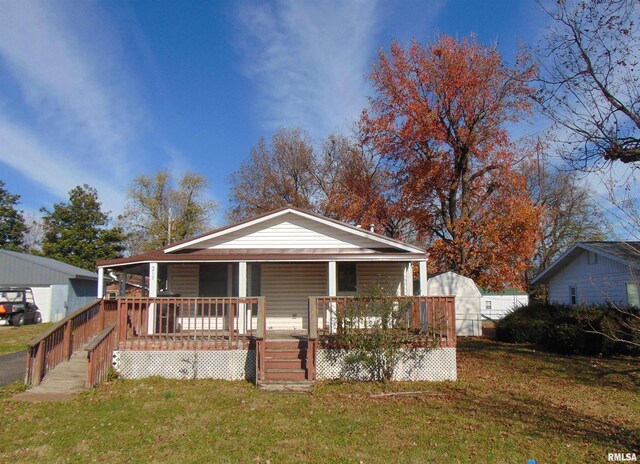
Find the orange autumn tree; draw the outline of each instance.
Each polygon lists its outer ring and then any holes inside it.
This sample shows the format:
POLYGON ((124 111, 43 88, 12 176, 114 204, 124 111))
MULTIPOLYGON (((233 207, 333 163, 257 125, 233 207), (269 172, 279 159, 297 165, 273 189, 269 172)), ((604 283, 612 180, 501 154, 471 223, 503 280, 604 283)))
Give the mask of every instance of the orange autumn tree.
POLYGON ((381 51, 370 76, 375 93, 360 120, 360 127, 369 143, 386 159, 394 174, 397 188, 420 239, 430 247, 431 271, 454 271, 474 279, 481 286, 497 289, 504 286, 524 286, 523 278, 538 238, 537 211, 528 194, 525 178, 514 169, 524 155, 516 149, 505 128, 506 123, 517 121, 529 112, 533 91, 525 82, 536 73, 527 58, 520 56, 513 68, 506 67, 495 47, 488 48, 479 44, 473 35, 460 41, 443 34, 426 47, 415 41, 407 48, 396 42, 392 43, 389 56, 381 51))

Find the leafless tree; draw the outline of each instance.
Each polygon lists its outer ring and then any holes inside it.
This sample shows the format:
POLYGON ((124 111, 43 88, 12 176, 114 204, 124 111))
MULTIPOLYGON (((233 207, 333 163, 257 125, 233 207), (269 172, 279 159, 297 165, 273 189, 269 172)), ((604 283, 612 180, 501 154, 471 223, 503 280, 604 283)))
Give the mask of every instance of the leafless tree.
POLYGON ((545 0, 539 0, 539 4, 552 19, 545 41, 539 50, 541 90, 537 98, 543 111, 556 123, 563 156, 576 168, 586 170, 602 167, 604 161, 640 164, 640 82, 639 78, 640 54, 640 2, 636 0, 558 0, 551 8, 545 0))

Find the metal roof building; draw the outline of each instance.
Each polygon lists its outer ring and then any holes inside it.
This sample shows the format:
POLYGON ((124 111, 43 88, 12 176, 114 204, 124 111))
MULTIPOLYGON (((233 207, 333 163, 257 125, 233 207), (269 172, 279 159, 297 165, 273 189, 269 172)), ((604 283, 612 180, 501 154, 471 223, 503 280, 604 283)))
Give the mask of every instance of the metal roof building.
POLYGON ((44 322, 60 320, 70 313, 78 309, 95 298, 98 274, 53 259, 0 249, 0 287, 28 287, 32 288, 36 302, 40 310, 44 322))

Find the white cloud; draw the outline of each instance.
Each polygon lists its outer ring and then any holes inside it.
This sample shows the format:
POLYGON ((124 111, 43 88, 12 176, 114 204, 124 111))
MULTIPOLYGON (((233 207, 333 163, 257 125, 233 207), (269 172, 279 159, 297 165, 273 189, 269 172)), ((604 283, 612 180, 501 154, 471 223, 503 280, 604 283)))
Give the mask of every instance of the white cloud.
POLYGON ((40 1, 22 0, 17 2, 3 1, 0 17, 0 59, 13 79, 5 82, 15 85, 19 92, 4 88, 3 102, 10 110, 0 120, 0 159, 31 179, 35 180, 57 197, 65 197, 70 188, 84 182, 97 187, 105 204, 117 213, 122 207, 116 204, 122 197, 121 193, 128 182, 132 165, 140 161, 141 156, 133 157, 131 152, 141 127, 140 104, 136 100, 132 77, 124 67, 120 55, 122 47, 107 21, 95 4, 55 3, 40 1))
POLYGON ((74 186, 86 183, 97 189, 104 209, 116 213, 121 210, 124 199, 124 191, 115 186, 100 170, 85 171, 76 164, 57 153, 52 152, 50 148, 41 145, 36 134, 23 126, 18 125, 0 116, 0 158, 4 162, 47 190, 57 197, 66 198, 68 193, 74 186))
POLYGON ((245 3, 239 10, 240 41, 245 60, 245 70, 248 76, 259 84, 260 95, 259 108, 267 129, 283 126, 301 126, 317 138, 322 137, 337 128, 343 128, 354 121, 365 106, 367 90, 366 77, 376 45, 374 41, 377 24, 376 1, 360 1, 348 2, 336 0, 324 2, 280 1, 270 4, 245 3))

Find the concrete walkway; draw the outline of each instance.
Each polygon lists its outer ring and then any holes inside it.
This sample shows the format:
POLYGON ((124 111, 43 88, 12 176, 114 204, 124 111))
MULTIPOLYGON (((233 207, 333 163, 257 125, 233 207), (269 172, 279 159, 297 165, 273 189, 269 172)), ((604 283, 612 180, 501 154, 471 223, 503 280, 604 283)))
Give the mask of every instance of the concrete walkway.
POLYGON ((6 354, 0 356, 0 387, 24 379, 26 366, 26 350, 14 353, 6 354))

